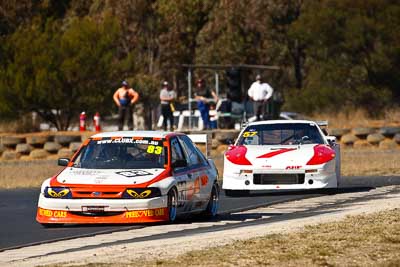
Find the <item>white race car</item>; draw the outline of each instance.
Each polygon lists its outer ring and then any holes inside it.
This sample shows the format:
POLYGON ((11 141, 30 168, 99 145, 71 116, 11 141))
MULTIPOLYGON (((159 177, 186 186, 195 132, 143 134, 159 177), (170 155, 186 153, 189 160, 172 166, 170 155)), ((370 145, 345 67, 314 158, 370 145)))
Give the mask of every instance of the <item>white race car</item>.
POLYGON ((51 226, 68 223, 118 223, 157 222, 162 221, 173 222, 179 214, 200 213, 209 217, 216 216, 218 208, 219 192, 217 181, 217 170, 212 160, 206 158, 194 144, 191 139, 196 139, 200 142, 207 142, 207 135, 188 135, 173 133, 142 131, 140 132, 128 131, 97 134, 86 140, 76 154, 70 159, 59 159, 59 165, 67 167, 59 173, 43 182, 41 189, 36 218, 38 222, 45 226, 51 226))
POLYGON ((257 190, 275 190, 337 188, 340 180, 340 147, 336 142, 336 138, 332 136, 326 136, 317 122, 302 120, 272 120, 251 123, 242 130, 234 145, 230 146, 224 157, 223 188, 227 196, 242 196, 257 190))

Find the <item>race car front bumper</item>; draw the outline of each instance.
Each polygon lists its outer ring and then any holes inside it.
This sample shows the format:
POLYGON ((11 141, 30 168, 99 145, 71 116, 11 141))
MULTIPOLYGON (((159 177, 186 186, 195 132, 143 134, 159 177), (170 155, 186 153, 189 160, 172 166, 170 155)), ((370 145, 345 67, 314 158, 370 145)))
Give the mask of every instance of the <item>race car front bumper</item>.
POLYGON ((137 223, 167 221, 169 217, 167 205, 167 196, 158 197, 147 199, 63 199, 45 198, 41 193, 39 200, 36 219, 39 223, 46 224, 57 223, 69 223, 73 224, 77 223, 90 224, 103 223, 110 224, 115 223, 119 224, 124 223, 137 223))
POLYGON ((271 170, 267 171, 261 170, 254 170, 254 173, 250 174, 236 174, 224 175, 223 180, 223 189, 230 190, 299 190, 310 189, 333 188, 337 187, 337 181, 335 173, 329 172, 324 172, 319 170, 315 173, 311 173, 299 172, 299 173, 282 170, 271 170), (263 174, 266 173, 272 174, 284 177, 288 174, 300 174, 304 177, 301 183, 286 184, 282 184, 278 182, 273 184, 269 184, 255 183, 254 174, 263 174))

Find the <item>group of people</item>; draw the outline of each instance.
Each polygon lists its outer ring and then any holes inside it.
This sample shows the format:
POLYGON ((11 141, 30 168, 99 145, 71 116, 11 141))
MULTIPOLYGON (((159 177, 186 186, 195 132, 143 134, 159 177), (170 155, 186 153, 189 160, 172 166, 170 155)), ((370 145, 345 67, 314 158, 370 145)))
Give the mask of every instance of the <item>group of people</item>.
MULTIPOLYGON (((216 110, 216 105, 219 99, 216 93, 212 90, 206 87, 205 82, 202 78, 196 81, 196 87, 194 91, 194 98, 197 102, 197 107, 201 115, 201 118, 205 129, 215 129, 217 125, 216 124, 215 118, 210 118, 210 114, 213 115, 216 110)), ((113 100, 118 108, 118 129, 123 130, 124 122, 127 119, 129 131, 133 129, 133 105, 139 100, 139 93, 129 86, 128 82, 123 81, 120 88, 116 90, 113 96, 113 100)), ((263 83, 260 75, 256 75, 256 81, 252 83, 252 84, 248 90, 248 96, 253 102, 253 110, 257 120, 264 120, 264 115, 268 110, 268 106, 274 89, 267 83, 263 83)), ((169 124, 169 130, 173 132, 174 118, 173 113, 175 110, 175 103, 177 95, 173 88, 169 85, 168 81, 163 81, 160 96, 161 115, 163 116, 163 129, 168 131, 168 122, 169 124)))
MULTIPOLYGON (((200 112, 203 123, 205 129, 212 129, 216 128, 216 121, 210 118, 210 108, 215 110, 215 105, 218 101, 218 97, 215 92, 205 87, 205 83, 203 79, 199 79, 196 83, 196 89, 194 94, 194 98, 197 102, 197 107, 200 112)), ((170 126, 170 130, 173 131, 174 120, 173 113, 175 110, 174 103, 176 100, 177 95, 167 81, 164 81, 160 92, 161 110, 161 114, 163 117, 163 129, 167 131, 168 125, 168 121, 170 126)))

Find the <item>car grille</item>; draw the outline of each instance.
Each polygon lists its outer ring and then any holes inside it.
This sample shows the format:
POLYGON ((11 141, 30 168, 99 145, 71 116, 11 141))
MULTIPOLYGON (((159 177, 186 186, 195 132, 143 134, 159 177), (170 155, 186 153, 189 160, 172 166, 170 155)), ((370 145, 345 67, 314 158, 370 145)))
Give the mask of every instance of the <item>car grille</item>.
POLYGON ((73 190, 73 198, 76 199, 96 198, 108 199, 117 198, 121 198, 122 192, 106 192, 98 191, 83 191, 73 190))
POLYGON ((303 174, 254 174, 253 177, 253 184, 273 185, 278 184, 304 184, 305 179, 305 175, 303 174))
POLYGON ((70 213, 76 215, 81 216, 85 216, 92 217, 90 216, 102 217, 111 216, 120 215, 124 213, 124 211, 110 212, 86 212, 70 211, 70 213))

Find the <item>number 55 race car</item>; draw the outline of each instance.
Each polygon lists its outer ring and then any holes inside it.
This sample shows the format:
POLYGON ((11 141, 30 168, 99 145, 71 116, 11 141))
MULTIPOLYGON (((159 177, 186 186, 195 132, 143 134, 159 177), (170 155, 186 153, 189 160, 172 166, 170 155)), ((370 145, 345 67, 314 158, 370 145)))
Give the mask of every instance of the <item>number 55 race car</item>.
POLYGON ((57 164, 67 167, 55 176, 46 180, 42 185, 39 199, 36 220, 44 226, 75 223, 130 223, 157 222, 162 221, 173 222, 178 215, 197 213, 210 217, 216 216, 219 202, 219 187, 217 183, 217 170, 212 160, 206 158, 193 143, 191 138, 199 142, 207 142, 207 135, 187 135, 176 133, 141 131, 118 132, 97 134, 85 141, 72 159, 59 159, 57 164))
MULTIPOLYGON (((336 138, 332 136, 326 136, 316 122, 303 120, 274 120, 250 123, 242 130, 235 144, 228 149, 224 156, 223 188, 227 196, 242 196, 258 190, 276 190, 334 188, 338 187, 340 179, 340 147, 336 142, 336 138)), ((318 124, 328 125, 325 121, 318 124)))

